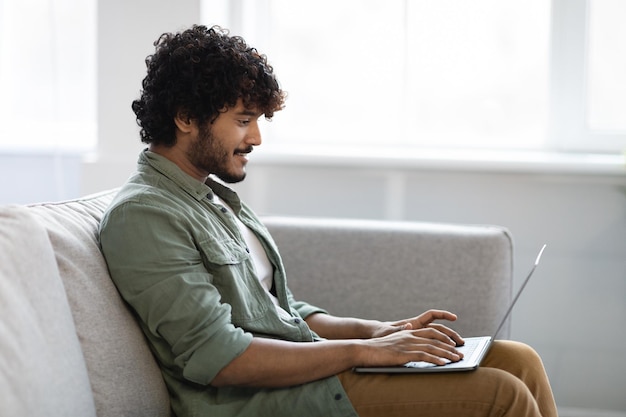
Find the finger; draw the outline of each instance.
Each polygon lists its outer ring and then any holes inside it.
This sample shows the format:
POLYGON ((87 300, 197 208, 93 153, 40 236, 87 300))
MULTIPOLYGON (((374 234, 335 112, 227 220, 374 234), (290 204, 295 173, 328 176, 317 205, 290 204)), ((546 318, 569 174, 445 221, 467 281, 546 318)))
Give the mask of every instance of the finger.
POLYGON ((418 349, 415 353, 415 361, 423 361, 439 365, 445 364, 449 362, 457 362, 463 358, 462 354, 454 349, 450 351, 448 348, 428 343, 424 345, 418 345, 418 349))
POLYGON ((453 341, 456 346, 461 346, 465 344, 464 340, 457 332, 450 328, 444 325, 435 323, 431 323, 427 327, 434 328, 447 336, 453 341))
POLYGON ((457 316, 449 311, 443 310, 431 309, 419 315, 416 319, 422 326, 426 326, 436 320, 442 320, 455 321, 457 318, 457 316))
POLYGON ((450 347, 456 347, 458 342, 450 336, 444 332, 439 330, 436 325, 432 325, 421 329, 414 330, 412 333, 415 337, 440 342, 450 347))

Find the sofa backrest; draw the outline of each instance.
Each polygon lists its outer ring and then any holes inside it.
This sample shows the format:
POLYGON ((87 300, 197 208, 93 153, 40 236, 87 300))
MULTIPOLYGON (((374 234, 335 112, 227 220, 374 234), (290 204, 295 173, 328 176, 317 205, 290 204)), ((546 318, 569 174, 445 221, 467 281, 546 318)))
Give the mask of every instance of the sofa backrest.
POLYGON ((0 416, 95 417, 96 413, 88 375, 66 295, 56 264, 55 257, 46 232, 30 212, 22 207, 5 207, 0 210, 0 416))
MULTIPOLYGON (((264 217, 264 222, 275 240, 283 258, 290 288, 296 297, 328 309, 332 314, 392 321, 412 317, 430 308, 447 309, 457 314, 459 319, 450 325, 465 336, 492 335, 510 304, 513 281, 513 244, 511 235, 505 227, 490 225, 463 225, 375 220, 264 217)), ((508 338, 510 333, 509 319, 499 334, 499 338, 508 338)))
POLYGON ((96 412, 99 417, 140 416, 170 416, 170 410, 168 394, 158 367, 149 349, 142 332, 129 308, 123 302, 109 276, 107 267, 100 251, 97 239, 98 226, 102 216, 115 194, 114 190, 71 201, 30 205, 27 210, 46 231, 56 259, 57 267, 65 289, 84 357, 92 389, 96 412))

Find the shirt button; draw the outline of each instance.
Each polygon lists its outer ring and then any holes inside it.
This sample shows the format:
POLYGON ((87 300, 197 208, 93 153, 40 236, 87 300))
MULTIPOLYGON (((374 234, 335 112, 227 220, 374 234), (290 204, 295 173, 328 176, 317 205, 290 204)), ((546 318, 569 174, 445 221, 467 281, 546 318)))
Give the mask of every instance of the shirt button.
POLYGON ((342 399, 342 394, 338 393, 336 394, 335 394, 334 398, 337 402, 338 401, 342 399))
POLYGON ((224 213, 228 212, 226 211, 228 210, 224 207, 221 207, 220 210, 224 213))
POLYGON ((294 321, 294 323, 299 324, 301 320, 299 318, 295 318, 294 321))

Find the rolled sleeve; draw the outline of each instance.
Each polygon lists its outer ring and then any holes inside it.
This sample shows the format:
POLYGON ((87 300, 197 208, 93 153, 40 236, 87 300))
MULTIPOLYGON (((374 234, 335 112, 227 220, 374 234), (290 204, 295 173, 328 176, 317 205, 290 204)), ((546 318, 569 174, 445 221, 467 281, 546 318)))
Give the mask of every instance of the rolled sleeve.
POLYGON ((302 301, 295 301, 290 304, 292 309, 296 311, 300 317, 305 319, 312 314, 318 313, 327 314, 329 313, 325 310, 302 301))
POLYGON ((205 343, 199 346, 194 352, 184 367, 183 375, 185 379, 203 385, 208 385, 215 377, 224 366, 243 353, 248 347, 252 341, 252 335, 243 331, 238 328, 233 328, 233 332, 223 328, 214 336, 229 347, 229 349, 216 349, 209 343, 205 343))
POLYGON ((309 315, 317 313, 329 314, 326 310, 303 301, 297 301, 289 289, 287 289, 287 297, 290 308, 298 314, 301 318, 306 319, 309 315))

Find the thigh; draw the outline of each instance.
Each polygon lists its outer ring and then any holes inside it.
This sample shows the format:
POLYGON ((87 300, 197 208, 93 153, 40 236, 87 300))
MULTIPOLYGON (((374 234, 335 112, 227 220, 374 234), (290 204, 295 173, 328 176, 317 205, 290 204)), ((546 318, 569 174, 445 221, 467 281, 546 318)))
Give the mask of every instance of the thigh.
POLYGON ((349 371, 338 375, 359 416, 364 417, 383 417, 434 416, 438 417, 455 416, 540 416, 537 405, 527 387, 517 378, 507 372, 492 368, 480 368, 476 371, 433 374, 359 374, 349 371))

